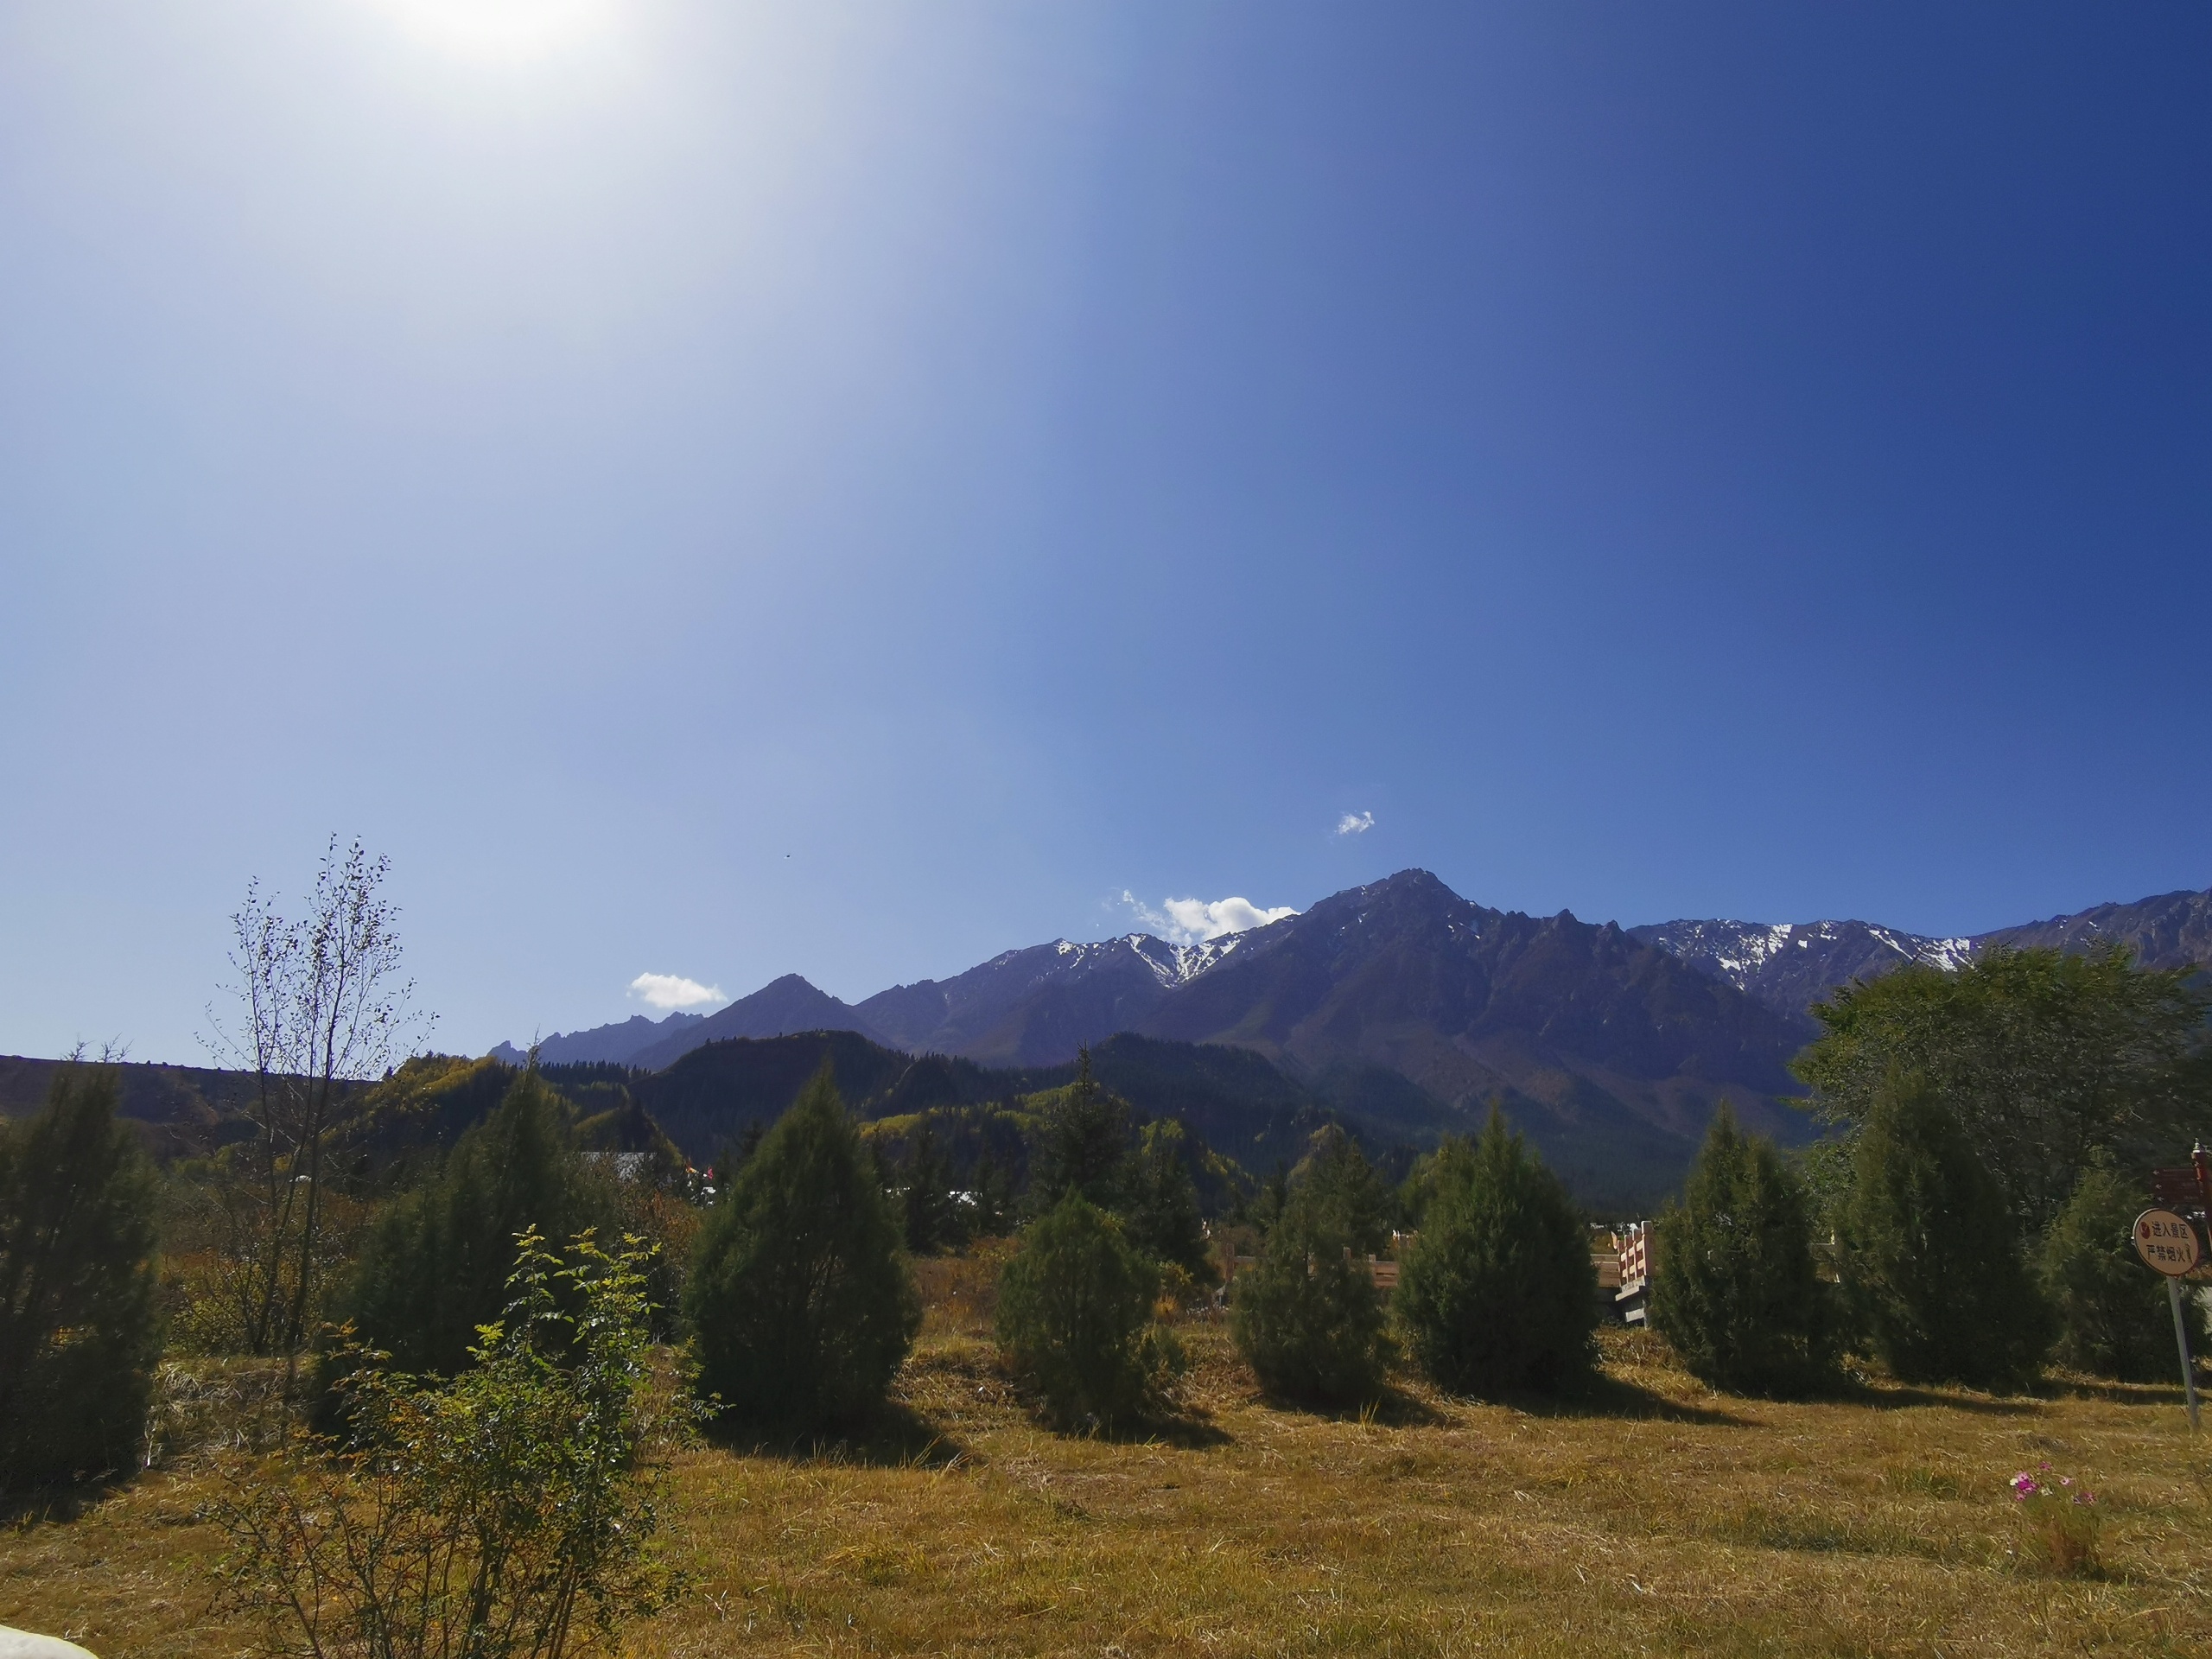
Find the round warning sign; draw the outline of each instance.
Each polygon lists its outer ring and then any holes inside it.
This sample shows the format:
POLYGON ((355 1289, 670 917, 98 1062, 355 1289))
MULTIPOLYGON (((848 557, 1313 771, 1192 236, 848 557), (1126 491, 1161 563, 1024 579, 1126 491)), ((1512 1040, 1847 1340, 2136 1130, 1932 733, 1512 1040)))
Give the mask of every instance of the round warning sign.
POLYGON ((2133 1227, 2133 1243, 2138 1254, 2146 1264, 2163 1274, 2175 1277, 2184 1275, 2197 1265, 2202 1252, 2196 1230, 2185 1218, 2169 1211, 2152 1208, 2138 1217, 2133 1227))

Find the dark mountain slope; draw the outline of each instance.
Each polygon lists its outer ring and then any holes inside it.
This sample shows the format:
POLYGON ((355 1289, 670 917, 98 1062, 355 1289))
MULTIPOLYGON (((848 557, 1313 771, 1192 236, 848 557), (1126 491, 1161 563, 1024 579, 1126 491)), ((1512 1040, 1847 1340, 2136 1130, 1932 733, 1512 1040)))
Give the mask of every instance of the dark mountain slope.
MULTIPOLYGON (((869 1121, 1007 1102, 1065 1086, 1076 1077, 1075 1065, 994 1071, 963 1058, 930 1055, 914 1058, 847 1032, 821 1032, 760 1039, 732 1039, 695 1049, 664 1072, 631 1080, 632 1095, 695 1163, 702 1165, 752 1122, 770 1123, 784 1111, 826 1058, 854 1115, 869 1121)), ((1334 1116, 1326 1103, 1257 1053, 1121 1035, 1093 1049, 1094 1074, 1105 1087, 1128 1100, 1139 1118, 1179 1116, 1199 1138, 1247 1166, 1264 1171, 1277 1157, 1294 1157, 1313 1132, 1334 1116)), ((1427 1145, 1455 1117, 1431 1103, 1431 1121, 1412 1138, 1427 1145)), ((1373 1136, 1378 1147, 1402 1137, 1373 1136)))
MULTIPOLYGON (((1427 1121, 1417 1124, 1377 1124, 1332 1109, 1329 1103, 1252 1050, 1154 1039, 1123 1033, 1090 1048, 1094 1075, 1103 1087, 1128 1101, 1141 1118, 1177 1117, 1204 1141, 1255 1174, 1264 1174, 1278 1161, 1295 1161, 1313 1133, 1331 1121, 1340 1121, 1376 1149, 1404 1141, 1430 1146, 1458 1118, 1436 1103, 1427 1102, 1427 1121)), ((1071 1065, 1012 1074, 1021 1094, 1060 1088, 1073 1081, 1077 1068, 1071 1065)))
POLYGON ((865 1103, 887 1094, 913 1060, 851 1031, 817 1031, 757 1039, 741 1037, 708 1043, 681 1056, 665 1070, 633 1081, 631 1093, 691 1160, 702 1167, 714 1158, 724 1140, 736 1138, 749 1122, 771 1123, 785 1111, 826 1059, 847 1103, 866 1116, 865 1103))
POLYGON ((2017 948, 2043 947, 2086 952, 2113 943, 2126 946, 2142 966, 2161 969, 2190 966, 2212 967, 2212 888, 2202 892, 2179 891, 2127 904, 2105 904, 2081 912, 2009 928, 1977 937, 1975 945, 2003 944, 2017 948))

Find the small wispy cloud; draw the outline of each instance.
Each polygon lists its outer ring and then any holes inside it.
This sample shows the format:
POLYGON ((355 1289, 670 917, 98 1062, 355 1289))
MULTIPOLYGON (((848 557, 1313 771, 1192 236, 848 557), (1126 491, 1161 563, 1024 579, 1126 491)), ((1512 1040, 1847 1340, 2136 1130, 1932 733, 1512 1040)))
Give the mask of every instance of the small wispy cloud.
POLYGON ((630 994, 660 1009, 682 1009, 709 1002, 721 1002, 728 1000, 719 987, 710 987, 681 976, 645 973, 639 975, 628 986, 630 994))
POLYGON ((1125 889, 1121 900, 1148 931, 1175 944, 1190 944, 1260 927, 1299 913, 1294 906, 1262 908, 1237 895, 1217 900, 1168 898, 1159 909, 1153 908, 1125 889))
POLYGON ((1335 834, 1340 837, 1363 834, 1374 827, 1375 818, 1372 811, 1344 812, 1337 823, 1335 834))

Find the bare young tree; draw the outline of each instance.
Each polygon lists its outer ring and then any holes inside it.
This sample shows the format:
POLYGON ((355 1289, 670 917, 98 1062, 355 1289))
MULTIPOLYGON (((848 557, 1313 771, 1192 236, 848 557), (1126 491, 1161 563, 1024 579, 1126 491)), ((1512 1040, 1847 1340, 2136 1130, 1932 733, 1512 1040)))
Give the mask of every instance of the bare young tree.
POLYGON ((252 1224, 238 1231, 241 1342, 251 1352, 296 1354, 308 1338, 325 1240, 324 1157, 344 1097, 351 1089, 383 1076, 428 1033, 432 1018, 415 1010, 413 981, 404 979, 395 908, 382 894, 390 860, 370 857, 358 840, 343 850, 335 834, 329 840, 305 913, 288 920, 256 880, 232 919, 235 1014, 228 1023, 210 1006, 208 1046, 221 1064, 254 1074, 255 1137, 241 1153, 251 1163, 252 1224))

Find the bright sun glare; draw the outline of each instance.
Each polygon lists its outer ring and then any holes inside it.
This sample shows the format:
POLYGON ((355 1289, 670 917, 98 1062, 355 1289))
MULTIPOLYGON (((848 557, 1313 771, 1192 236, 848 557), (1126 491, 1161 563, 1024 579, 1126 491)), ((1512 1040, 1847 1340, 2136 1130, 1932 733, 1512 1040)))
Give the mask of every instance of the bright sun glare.
POLYGON ((524 60, 549 54, 581 43, 610 22, 615 0, 381 0, 382 6, 412 35, 426 43, 467 57, 499 60, 524 60))

